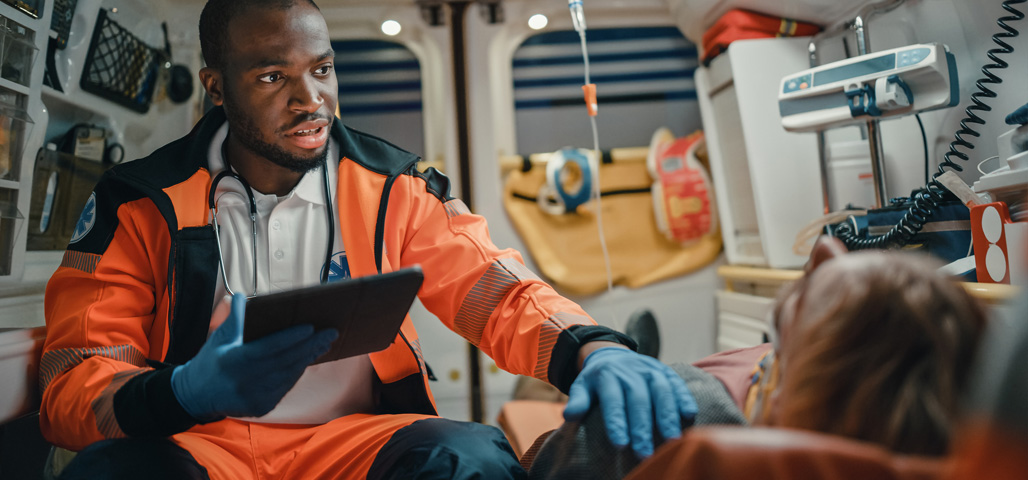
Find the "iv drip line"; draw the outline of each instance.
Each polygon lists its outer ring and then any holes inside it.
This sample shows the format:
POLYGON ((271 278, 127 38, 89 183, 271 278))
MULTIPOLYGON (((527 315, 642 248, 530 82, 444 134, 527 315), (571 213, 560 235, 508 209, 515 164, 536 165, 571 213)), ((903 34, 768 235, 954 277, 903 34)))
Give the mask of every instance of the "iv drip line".
MULTIPOLYGON (((587 48, 585 19, 583 5, 581 0, 569 0, 568 3, 573 25, 580 38, 584 65, 584 77, 585 83, 582 87, 589 115, 593 141, 593 148, 596 158, 590 159, 591 163, 594 187, 592 194, 596 203, 597 226, 601 249, 605 265, 608 297, 613 293, 611 261, 605 239, 603 226, 601 196, 599 177, 601 151, 599 147, 597 122, 596 124, 597 106, 595 85, 591 83, 589 58, 587 48)), ((610 310, 612 325, 617 325, 614 313, 610 310)))

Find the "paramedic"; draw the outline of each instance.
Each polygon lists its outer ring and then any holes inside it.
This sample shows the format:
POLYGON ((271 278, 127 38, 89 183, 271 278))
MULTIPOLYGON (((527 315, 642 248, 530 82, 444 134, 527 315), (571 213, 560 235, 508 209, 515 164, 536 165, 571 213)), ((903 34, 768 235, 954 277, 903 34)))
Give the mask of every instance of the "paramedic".
POLYGON ((525 268, 517 251, 497 249, 489 239, 484 220, 450 195, 447 179, 436 170, 417 171, 417 157, 377 138, 345 127, 334 118, 338 86, 326 21, 311 0, 209 0, 200 18, 200 41, 206 65, 199 77, 215 107, 187 135, 143 159, 113 168, 96 184, 61 264, 48 284, 45 305, 48 333, 41 365, 41 428, 48 441, 79 453, 62 478, 347 478, 519 478, 525 475, 501 432, 490 426, 438 418, 417 333, 408 317, 393 343, 383 351, 311 366, 338 333, 299 325, 251 342, 241 342, 245 296, 315 284, 320 280, 363 276, 420 264, 426 277, 418 296, 431 312, 509 371, 543 379, 571 394, 566 417, 576 419, 594 406, 602 412, 614 443, 648 456, 656 439, 677 437, 696 411, 685 384, 663 364, 633 352, 634 341, 600 325, 525 268), (217 205, 218 236, 212 227, 209 201, 217 205), (219 182, 211 183, 224 170, 237 175, 219 182), (249 195, 253 194, 256 219, 251 221, 249 195))

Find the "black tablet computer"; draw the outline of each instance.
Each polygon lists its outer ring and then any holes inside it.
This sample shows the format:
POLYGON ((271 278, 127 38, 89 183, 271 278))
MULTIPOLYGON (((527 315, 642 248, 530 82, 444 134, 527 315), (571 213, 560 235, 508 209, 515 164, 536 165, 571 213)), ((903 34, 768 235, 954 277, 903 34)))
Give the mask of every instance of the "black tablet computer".
POLYGON ((354 278, 298 289, 258 296, 248 300, 245 315, 243 341, 247 342, 295 325, 310 324, 317 330, 333 327, 339 331, 339 336, 328 352, 317 359, 316 364, 378 351, 387 348, 395 337, 423 281, 423 275, 419 265, 388 273, 354 278))

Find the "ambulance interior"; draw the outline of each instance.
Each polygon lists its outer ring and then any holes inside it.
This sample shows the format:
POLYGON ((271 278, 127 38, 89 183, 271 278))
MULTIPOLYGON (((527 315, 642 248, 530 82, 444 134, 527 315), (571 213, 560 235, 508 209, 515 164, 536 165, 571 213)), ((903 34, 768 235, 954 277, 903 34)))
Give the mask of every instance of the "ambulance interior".
MULTIPOLYGON (((826 230, 883 236, 911 210, 911 194, 930 183, 938 194, 963 184, 961 200, 920 220, 922 234, 905 240, 928 250, 998 317, 1010 317, 1028 282, 1028 166, 1023 122, 1008 124, 1004 119, 1028 101, 1024 2, 993 0, 582 0, 579 11, 560 0, 318 0, 334 39, 341 121, 422 156, 422 166, 441 170, 473 213, 486 217, 494 244, 520 250, 528 267, 584 308, 598 323, 623 331, 644 315, 656 319, 660 361, 690 363, 719 352, 768 342, 768 314, 779 287, 802 276, 814 238, 826 230), (945 235, 946 248, 931 251, 925 236, 945 235), (731 22, 737 11, 759 16, 764 23, 731 22)), ((0 478, 41 478, 50 451, 35 425, 40 401, 36 370, 45 330, 43 308, 45 284, 62 259, 93 185, 110 166, 138 158, 187 133, 210 105, 196 75, 203 65, 196 28, 204 0, 1 0, 0 7, 0 289, 0 478)), ((410 311, 435 378, 431 388, 441 416, 501 426, 520 455, 541 435, 561 424, 561 398, 545 390, 524 404, 512 398, 533 386, 501 369, 416 303, 410 311)))

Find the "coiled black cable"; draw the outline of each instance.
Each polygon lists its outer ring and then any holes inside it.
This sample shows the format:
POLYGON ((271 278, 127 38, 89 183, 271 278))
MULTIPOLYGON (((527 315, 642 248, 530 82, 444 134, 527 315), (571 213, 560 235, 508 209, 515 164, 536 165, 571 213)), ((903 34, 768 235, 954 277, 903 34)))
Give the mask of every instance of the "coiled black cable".
POLYGON ((987 56, 993 63, 983 66, 981 70, 984 76, 976 82, 977 91, 970 96, 972 104, 965 109, 966 116, 960 121, 960 128, 955 134, 955 139, 949 144, 949 150, 930 181, 911 196, 912 205, 897 224, 886 233, 880 236, 860 238, 850 223, 845 222, 837 226, 833 234, 845 244, 849 250, 896 248, 906 245, 922 229, 949 191, 937 179, 948 170, 962 171, 963 167, 950 159, 954 156, 963 161, 969 161, 968 155, 957 148, 972 150, 976 146, 963 136, 979 137, 980 133, 973 128, 971 124, 985 125, 986 121, 975 112, 988 112, 993 109, 980 98, 994 98, 998 95, 985 84, 997 85, 1002 83, 1002 79, 990 70, 1007 68, 1009 64, 997 55, 1013 53, 1014 48, 1003 40, 1018 37, 1019 31, 1006 23, 1023 19, 1025 15, 1011 5, 1024 3, 1028 0, 1006 0, 1001 7, 1012 15, 1000 17, 996 22, 1002 31, 992 36, 992 40, 999 47, 988 50, 987 56))

